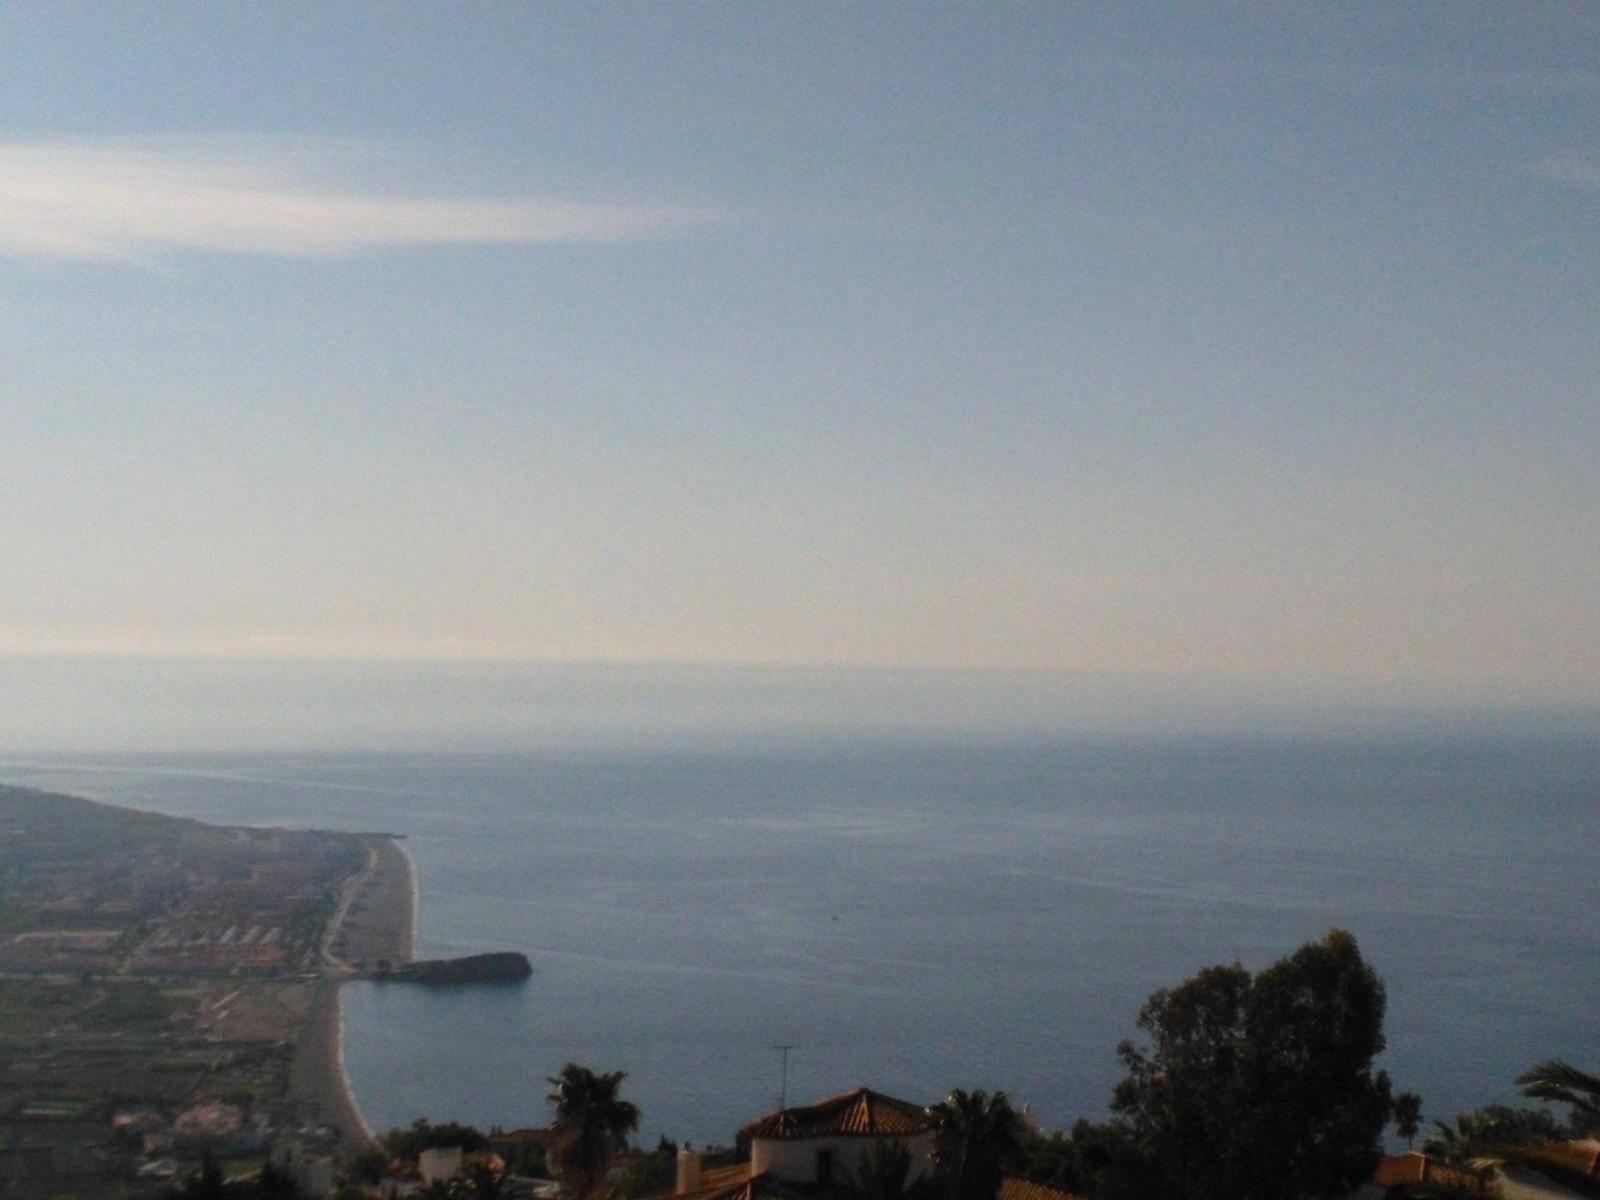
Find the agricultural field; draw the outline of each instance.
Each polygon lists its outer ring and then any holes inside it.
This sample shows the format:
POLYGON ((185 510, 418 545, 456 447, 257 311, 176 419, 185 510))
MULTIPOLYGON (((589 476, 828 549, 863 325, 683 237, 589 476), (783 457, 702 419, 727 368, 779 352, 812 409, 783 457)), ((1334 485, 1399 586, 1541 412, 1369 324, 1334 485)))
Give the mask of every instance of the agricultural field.
POLYGON ((280 1135, 314 1142, 325 1136, 321 1108, 294 1087, 292 1066, 311 1017, 316 982, 345 968, 328 952, 336 924, 375 859, 373 838, 335 833, 219 827, 20 789, 0 787, 0 1196, 16 1200, 72 1195, 80 1200, 135 1200, 161 1194, 171 1176, 206 1155, 234 1165, 257 1162, 280 1135))

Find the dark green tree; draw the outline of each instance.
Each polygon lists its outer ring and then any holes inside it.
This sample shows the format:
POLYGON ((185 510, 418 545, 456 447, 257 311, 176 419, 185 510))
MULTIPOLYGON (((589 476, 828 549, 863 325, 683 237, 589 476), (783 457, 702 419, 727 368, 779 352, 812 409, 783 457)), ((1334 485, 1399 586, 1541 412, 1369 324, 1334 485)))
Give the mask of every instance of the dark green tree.
POLYGON ((269 1159, 262 1167, 255 1180, 249 1194, 253 1200, 303 1200, 304 1191, 294 1180, 285 1168, 269 1159))
POLYGON ((169 1196, 174 1200, 226 1200, 228 1187, 220 1167, 208 1156, 203 1159, 197 1172, 169 1190, 169 1196))
POLYGON ((677 1161, 677 1145, 663 1136, 652 1152, 635 1155, 628 1164, 612 1176, 615 1194, 621 1200, 670 1194, 674 1191, 677 1161))
POLYGON ((1025 1129, 1021 1139, 1017 1168, 1020 1174, 1031 1180, 1081 1194, 1083 1171, 1079 1149, 1068 1134, 1058 1129, 1048 1134, 1025 1129))
POLYGON ((382 1143, 391 1158, 413 1160, 424 1150, 438 1148, 461 1147, 465 1153, 472 1153, 484 1148, 486 1141, 485 1135, 474 1127, 456 1122, 434 1123, 420 1117, 409 1127, 390 1130, 382 1139, 382 1143))
POLYGON ((382 1182, 394 1155, 383 1146, 375 1144, 361 1149, 354 1154, 343 1166, 343 1175, 354 1182, 374 1186, 382 1182))
POLYGON ((1025 1177, 1092 1200, 1117 1200, 1117 1184, 1133 1174, 1127 1167, 1131 1154, 1129 1132, 1123 1124, 1115 1122, 1094 1122, 1079 1117, 1068 1134, 1058 1130, 1050 1134, 1025 1133, 1017 1169, 1025 1177))
POLYGON ((1582 1071, 1561 1060, 1548 1060, 1535 1065, 1516 1080, 1524 1095, 1536 1099, 1561 1103, 1570 1106, 1573 1131, 1591 1132, 1600 1131, 1600 1077, 1582 1071))
POLYGON ((580 1200, 584 1200, 601 1190, 611 1158, 627 1147, 627 1135, 637 1128, 640 1113, 635 1105, 620 1098, 619 1091, 626 1072, 598 1074, 575 1063, 568 1063, 557 1077, 546 1080, 554 1087, 548 1098, 556 1110, 551 1125, 553 1140, 553 1166, 564 1184, 580 1200))
POLYGON ((1548 1110, 1531 1108, 1514 1108, 1502 1105, 1487 1105, 1475 1114, 1485 1122, 1485 1137, 1488 1142, 1501 1147, 1515 1147, 1545 1144, 1563 1139, 1570 1133, 1548 1110))
POLYGON ((933 1162, 951 1200, 993 1200, 998 1192, 1004 1167, 1018 1155, 1024 1126, 1004 1093, 954 1089, 945 1100, 930 1110, 935 1120, 933 1162))
POLYGON ((1421 1101, 1419 1096, 1411 1091, 1396 1095, 1393 1104, 1393 1118, 1398 1136, 1406 1140, 1408 1147, 1412 1145, 1415 1137, 1421 1126, 1421 1101))
POLYGON ((1333 1200, 1368 1182, 1381 1155, 1380 1138, 1393 1109, 1389 1079, 1371 1065, 1383 1048, 1384 987, 1350 934, 1336 930, 1253 976, 1240 965, 1209 967, 1179 987, 1153 993, 1136 1022, 1144 1043, 1124 1042, 1117 1051, 1128 1073, 1114 1091, 1112 1108, 1129 1132, 1133 1151, 1127 1167, 1138 1175, 1123 1188, 1154 1200, 1333 1200))

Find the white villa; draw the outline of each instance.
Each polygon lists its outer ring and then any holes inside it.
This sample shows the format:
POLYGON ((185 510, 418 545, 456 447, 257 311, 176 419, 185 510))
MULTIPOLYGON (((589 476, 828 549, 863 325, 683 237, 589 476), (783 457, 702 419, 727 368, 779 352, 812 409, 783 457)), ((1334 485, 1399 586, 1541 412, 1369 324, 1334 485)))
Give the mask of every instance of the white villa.
MULTIPOLYGON (((890 1143, 906 1151, 910 1164, 908 1185, 931 1171, 935 1124, 929 1108, 862 1088, 803 1107, 782 1109, 755 1120, 741 1129, 741 1140, 749 1139, 749 1161, 705 1170, 698 1156, 686 1149, 679 1152, 676 1186, 671 1196, 654 1200, 811 1200, 848 1190, 873 1152, 890 1143)), ((996 1200, 1078 1200, 1060 1189, 1006 1175, 996 1200)))
POLYGON ((746 1125, 740 1133, 750 1141, 750 1161, 702 1171, 698 1156, 687 1150, 680 1151, 676 1186, 671 1200, 786 1200, 847 1184, 858 1173, 873 1149, 887 1142, 899 1144, 909 1152, 912 1180, 929 1170, 934 1124, 927 1108, 862 1088, 806 1106, 779 1110, 746 1125))

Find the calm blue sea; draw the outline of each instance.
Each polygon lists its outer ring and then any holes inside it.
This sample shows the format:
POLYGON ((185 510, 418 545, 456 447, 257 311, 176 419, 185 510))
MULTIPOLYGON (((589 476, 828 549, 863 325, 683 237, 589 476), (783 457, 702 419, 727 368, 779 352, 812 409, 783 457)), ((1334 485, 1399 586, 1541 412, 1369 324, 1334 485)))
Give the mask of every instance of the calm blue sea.
POLYGON ((523 948, 537 969, 525 987, 445 991, 363 983, 345 989, 346 1059, 361 1110, 379 1128, 428 1116, 516 1126, 545 1119, 545 1079, 568 1060, 631 1073, 626 1092, 644 1109, 643 1133, 721 1141, 775 1102, 781 1044, 790 1044, 790 1098, 809 1099, 864 1083, 930 1102, 952 1086, 1003 1088, 1050 1124, 1103 1113, 1117 1071, 1114 1053, 1147 993, 1217 961, 1262 965, 1336 925, 1351 929, 1389 985, 1387 1068, 1400 1084, 1420 1090, 1430 1116, 1509 1096, 1514 1075, 1544 1056, 1600 1063, 1593 1018, 1600 991, 1600 749, 1594 741, 1526 740, 1199 741, 949 746, 777 743, 761 751, 546 754, 535 756, 0 757, 0 779, 216 821, 403 832, 420 873, 422 955, 523 948))

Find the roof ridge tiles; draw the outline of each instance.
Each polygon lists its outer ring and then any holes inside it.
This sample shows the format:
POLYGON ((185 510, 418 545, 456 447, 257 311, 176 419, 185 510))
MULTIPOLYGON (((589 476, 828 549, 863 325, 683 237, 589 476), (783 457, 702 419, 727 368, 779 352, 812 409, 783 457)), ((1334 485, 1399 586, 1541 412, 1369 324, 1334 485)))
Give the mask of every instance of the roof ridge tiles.
POLYGON ((850 1135, 911 1135, 931 1129, 932 1121, 927 1108, 863 1086, 806 1105, 784 1108, 760 1118, 744 1127, 751 1136, 778 1139, 801 1139, 811 1137, 850 1135))

